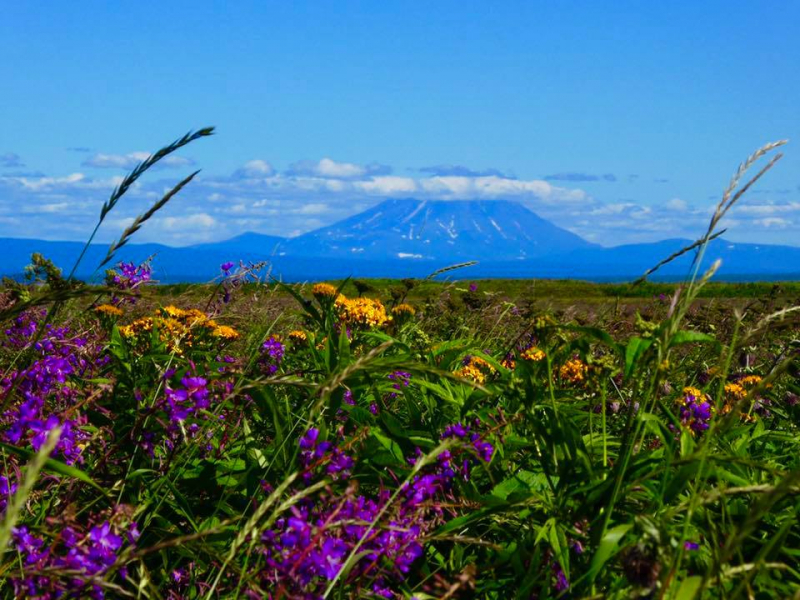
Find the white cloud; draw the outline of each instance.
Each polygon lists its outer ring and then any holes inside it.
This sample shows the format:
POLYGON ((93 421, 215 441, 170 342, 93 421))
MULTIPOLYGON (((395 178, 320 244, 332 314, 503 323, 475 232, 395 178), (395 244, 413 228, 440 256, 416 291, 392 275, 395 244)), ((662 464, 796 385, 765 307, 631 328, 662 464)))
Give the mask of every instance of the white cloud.
POLYGON ((218 223, 215 219, 206 213, 197 213, 191 215, 179 217, 163 217, 157 221, 162 228, 171 231, 188 231, 196 229, 210 229, 218 223))
POLYGON ((767 228, 771 228, 784 229, 789 227, 792 225, 792 221, 790 220, 778 217, 766 217, 768 218, 757 219, 753 221, 753 223, 762 227, 767 228))
MULTIPOLYGON (((112 168, 131 169, 137 166, 141 162, 150 157, 150 153, 138 151, 125 154, 109 154, 99 153, 85 160, 81 165, 94 168, 112 168)), ((157 164, 158 166, 176 168, 194 165, 192 159, 171 155, 160 160, 157 164)))
POLYGON ((270 163, 260 159, 256 159, 248 162, 234 172, 234 177, 251 178, 265 178, 273 176, 275 174, 275 170, 270 163))
POLYGON ((686 201, 676 197, 669 200, 666 204, 666 208, 673 211, 680 212, 688 210, 688 204, 686 201))

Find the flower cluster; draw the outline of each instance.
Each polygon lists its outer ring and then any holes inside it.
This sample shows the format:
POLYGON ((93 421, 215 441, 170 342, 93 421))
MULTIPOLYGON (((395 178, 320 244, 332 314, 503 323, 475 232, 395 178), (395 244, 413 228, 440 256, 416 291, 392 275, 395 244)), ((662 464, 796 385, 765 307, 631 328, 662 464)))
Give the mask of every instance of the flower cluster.
MULTIPOLYGON (((132 262, 127 263, 123 262, 118 263, 116 270, 110 270, 106 271, 106 285, 122 291, 130 292, 134 292, 141 286, 151 281, 152 270, 148 261, 138 265, 132 262)), ((112 299, 112 305, 118 305, 126 302, 135 303, 137 298, 133 295, 127 294, 119 298, 115 295, 112 299)))
POLYGON ((531 346, 523 350, 519 357, 523 360, 533 362, 539 362, 545 359, 546 355, 544 351, 535 346, 531 346))
POLYGON ((406 303, 401 303, 394 307, 391 312, 393 316, 399 319, 408 318, 412 317, 416 314, 416 310, 410 305, 406 303))
MULTIPOLYGON (((461 440, 468 440, 479 457, 485 462, 491 462, 494 449, 491 443, 484 441, 480 435, 472 429, 469 424, 465 425, 459 422, 446 427, 441 437, 443 439, 453 438, 461 440)), ((480 425, 480 421, 476 419, 474 425, 476 428, 480 425)))
MULTIPOLYGON (((358 494, 353 484, 340 496, 327 487, 317 496, 305 498, 292 507, 289 516, 277 520, 261 537, 261 553, 265 562, 260 574, 270 591, 268 598, 318 598, 335 578, 342 577, 342 584, 354 586, 366 597, 396 598, 392 588, 406 578, 414 563, 423 553, 422 537, 443 522, 444 514, 438 503, 446 498, 457 475, 469 476, 469 459, 456 460, 459 449, 452 452, 446 451, 401 488, 399 498, 394 499, 388 490, 382 489, 374 496, 358 494), (343 570, 350 557, 353 563, 343 570)), ((320 440, 320 431, 310 428, 300 440, 300 460, 306 470, 317 469, 334 478, 343 478, 353 467, 352 459, 330 442, 320 440)), ((473 447, 483 460, 490 461, 493 449, 467 427, 456 424, 447 430, 443 437, 469 438, 473 447)), ((413 465, 421 454, 418 450, 417 458, 408 460, 413 465)))
POLYGON ((485 383, 489 377, 495 373, 496 369, 484 359, 478 356, 468 355, 462 360, 460 368, 455 371, 456 375, 463 378, 470 379, 475 382, 481 384, 485 383))
POLYGON ((157 311, 154 316, 149 316, 138 319, 127 325, 119 327, 120 334, 134 344, 136 348, 142 349, 146 346, 154 332, 160 342, 165 344, 168 351, 181 355, 188 349, 198 345, 231 341, 239 338, 239 333, 231 327, 219 324, 198 309, 191 309, 185 310, 170 305, 157 311))
POLYGON ((334 299, 337 293, 336 289, 333 285, 326 283, 316 283, 312 288, 312 295, 316 298, 321 301, 334 299))
POLYGON ((342 321, 347 324, 369 328, 374 327, 379 327, 386 323, 388 319, 384 305, 378 300, 367 298, 357 298, 349 299, 340 294, 335 301, 335 306, 342 321))
POLYGON ((306 332, 301 330, 292 330, 287 336, 292 343, 296 345, 302 345, 306 343, 308 339, 308 336, 306 332))
POLYGON ((89 597, 100 599, 105 597, 104 589, 99 581, 109 574, 115 565, 123 546, 134 544, 140 535, 136 523, 132 523, 123 529, 105 521, 82 534, 72 527, 65 527, 58 538, 59 543, 47 544, 44 539, 33 535, 25 525, 13 529, 12 538, 22 564, 22 576, 13 578, 12 583, 17 597, 27 597, 45 600, 68 597, 89 597))
POLYGON ((69 328, 46 324, 38 341, 34 341, 36 331, 42 329, 35 313, 28 313, 19 316, 6 332, 5 344, 16 348, 33 350, 33 361, 26 367, 8 371, 0 383, 0 397, 7 400, 10 407, 0 418, 0 428, 5 442, 24 447, 30 445, 36 452, 44 445, 51 431, 60 426, 61 432, 55 450, 69 465, 79 461, 88 435, 80 428, 85 419, 81 414, 71 410, 80 399, 78 389, 68 383, 70 378, 92 377, 95 370, 107 362, 101 355, 101 345, 85 337, 73 334, 69 328))
POLYGON ((354 464, 353 459, 328 441, 319 441, 320 431, 315 428, 310 428, 302 437, 299 442, 300 450, 300 462, 304 469, 303 477, 307 481, 311 481, 322 466, 326 474, 335 478, 348 476, 354 464))
POLYGON ((686 428, 693 433, 701 433, 709 428, 709 423, 712 417, 713 409, 706 396, 699 389, 692 387, 684 387, 683 394, 678 400, 679 408, 679 416, 682 426, 686 428))
POLYGON ((411 375, 410 373, 402 371, 395 371, 387 376, 389 380, 393 381, 392 386, 395 391, 390 393, 388 397, 393 398, 397 397, 397 393, 402 391, 404 388, 409 386, 411 375))
POLYGON ((263 371, 269 375, 272 375, 276 373, 285 355, 285 346, 280 340, 279 336, 273 335, 268 338, 262 345, 261 352, 261 356, 259 362, 263 371))
POLYGON ((568 361, 559 367, 559 377, 562 381, 577 385, 584 382, 588 375, 589 370, 587 365, 580 359, 576 357, 568 360, 568 361))

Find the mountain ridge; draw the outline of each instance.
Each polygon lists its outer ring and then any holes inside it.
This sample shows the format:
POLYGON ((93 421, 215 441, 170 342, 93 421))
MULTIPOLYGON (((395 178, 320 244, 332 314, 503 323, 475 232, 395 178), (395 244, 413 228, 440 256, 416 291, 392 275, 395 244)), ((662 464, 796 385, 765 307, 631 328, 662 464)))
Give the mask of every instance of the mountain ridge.
MULTIPOLYGON (((476 259, 480 264, 453 274, 457 277, 571 278, 598 281, 621 281, 636 278, 666 257, 690 244, 693 240, 676 238, 649 243, 601 247, 553 224, 519 204, 509 201, 430 201, 401 199, 384 201, 367 210, 333 224, 290 239, 247 231, 227 240, 176 247, 155 243, 131 244, 121 248, 115 260, 140 262, 155 254, 155 278, 163 282, 208 281, 220 275, 219 264, 230 261, 270 261, 272 275, 291 281, 353 277, 424 277, 439 268, 476 259)), ((756 280, 800 277, 800 247, 759 244, 741 244, 718 238, 710 243, 700 269, 706 269, 716 257, 723 259, 723 267, 717 279, 756 280)), ((84 246, 82 242, 48 241, 25 238, 0 238, 0 275, 19 277, 34 251, 43 254, 68 271, 84 246)), ((83 279, 100 280, 104 272, 94 270, 107 253, 106 244, 91 244, 77 275, 83 279)), ((691 275, 694 253, 689 252, 659 270, 654 279, 681 279, 691 275)))

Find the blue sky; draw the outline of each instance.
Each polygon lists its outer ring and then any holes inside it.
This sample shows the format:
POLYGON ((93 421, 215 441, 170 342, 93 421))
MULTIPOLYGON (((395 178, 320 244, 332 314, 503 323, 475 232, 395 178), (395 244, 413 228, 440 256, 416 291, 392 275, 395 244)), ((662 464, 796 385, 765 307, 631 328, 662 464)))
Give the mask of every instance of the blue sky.
POLYGON ((790 137, 785 158, 730 216, 728 239, 800 245, 800 41, 797 36, 800 3, 653 2, 232 2, 112 3, 5 3, 0 24, 0 236, 84 239, 115 182, 139 159, 192 128, 215 124, 219 134, 185 149, 173 163, 151 174, 112 216, 100 236, 109 240, 164 189, 195 167, 204 171, 138 239, 180 245, 229 237, 246 230, 291 236, 332 222, 394 195, 435 198, 508 198, 519 200, 546 218, 604 245, 698 235, 737 164, 763 142, 790 137))

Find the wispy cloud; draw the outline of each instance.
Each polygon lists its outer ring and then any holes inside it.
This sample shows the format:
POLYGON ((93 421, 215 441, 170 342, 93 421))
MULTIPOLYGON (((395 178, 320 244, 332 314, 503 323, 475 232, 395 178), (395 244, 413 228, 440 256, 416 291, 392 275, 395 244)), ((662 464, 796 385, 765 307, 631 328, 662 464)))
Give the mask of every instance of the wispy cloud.
POLYGON ((478 170, 472 169, 468 167, 459 165, 435 165, 423 167, 418 169, 419 172, 435 176, 478 177, 487 177, 491 176, 500 177, 508 179, 514 179, 515 177, 505 174, 499 170, 494 168, 489 168, 478 170))
MULTIPOLYGON (((82 166, 92 168, 107 168, 132 169, 141 162, 149 158, 150 153, 146 152, 133 152, 126 154, 110 154, 98 153, 83 161, 82 166)), ((168 156, 159 161, 158 166, 163 167, 178 168, 194 165, 194 161, 185 157, 173 156, 168 156)))
POLYGON ((12 152, 8 152, 0 155, 0 167, 5 168, 24 168, 25 164, 22 162, 21 157, 17 154, 12 152))
MULTIPOLYGON (((470 170, 469 175, 439 175, 432 171, 412 176, 392 175, 391 169, 378 163, 362 164, 327 160, 299 162, 282 171, 263 159, 253 159, 225 176, 200 176, 171 201, 162 212, 138 233, 136 240, 180 244, 226 239, 248 230, 269 234, 291 236, 343 219, 388 198, 411 197, 430 200, 516 200, 542 216, 593 241, 608 245, 678 237, 691 238, 704 232, 712 209, 704 199, 696 207, 690 199, 665 196, 661 201, 645 204, 629 198, 615 200, 594 197, 579 186, 538 179, 514 178, 470 170)), ((121 173, 110 177, 92 177, 91 172, 57 175, 0 173, 0 234, 55 239, 83 239, 95 224, 101 204, 121 179, 121 173)), ((758 241, 764 243, 789 243, 800 238, 800 201, 787 199, 768 203, 762 195, 736 205, 725 224, 729 230, 725 237, 737 241, 758 241)), ((128 223, 175 183, 172 177, 164 178, 164 170, 137 183, 101 230, 100 239, 111 240, 128 223)), ((460 172, 444 169, 436 172, 460 172)))
POLYGON ((377 163, 362 165, 346 162, 338 162, 329 158, 324 158, 318 161, 299 161, 292 164, 285 174, 289 176, 305 176, 338 179, 361 179, 374 176, 391 174, 392 170, 389 166, 377 163))
POLYGON ((583 182, 595 182, 599 181, 610 182, 616 182, 617 178, 614 174, 610 173, 599 175, 590 174, 581 172, 562 172, 559 173, 548 175, 543 178, 547 181, 583 182))

